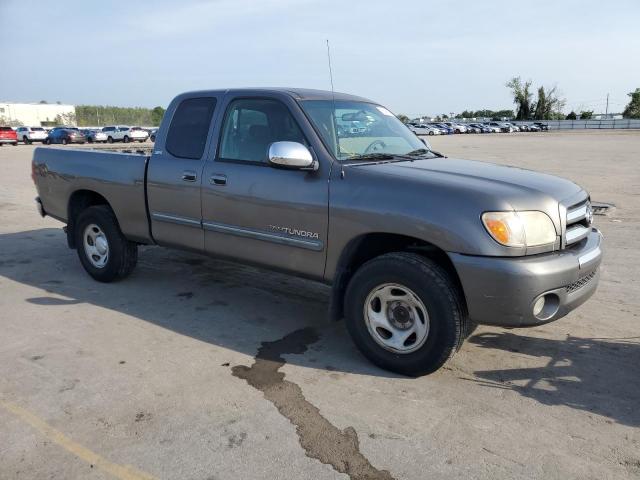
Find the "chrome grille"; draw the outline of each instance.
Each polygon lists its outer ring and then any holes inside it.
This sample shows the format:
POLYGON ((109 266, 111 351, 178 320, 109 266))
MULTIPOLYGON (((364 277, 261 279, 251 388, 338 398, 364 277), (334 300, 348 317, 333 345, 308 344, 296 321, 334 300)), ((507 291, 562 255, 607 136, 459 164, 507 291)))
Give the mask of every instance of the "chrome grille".
POLYGON ((567 293, 569 294, 574 292, 587 285, 597 274, 597 270, 594 271, 580 278, 575 282, 565 287, 567 293))
POLYGON ((588 200, 567 209, 566 218, 566 225, 564 239, 565 246, 569 246, 578 242, 587 237, 591 229, 591 225, 593 213, 590 201, 588 200))

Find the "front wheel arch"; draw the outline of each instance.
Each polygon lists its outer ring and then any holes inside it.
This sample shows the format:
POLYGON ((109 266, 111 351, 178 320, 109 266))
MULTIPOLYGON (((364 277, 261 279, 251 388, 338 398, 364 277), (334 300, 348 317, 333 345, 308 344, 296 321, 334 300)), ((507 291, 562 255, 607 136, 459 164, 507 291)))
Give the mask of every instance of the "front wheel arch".
POLYGON ((364 234, 352 239, 344 248, 340 255, 333 279, 329 316, 331 320, 337 321, 344 318, 344 300, 347 287, 351 279, 360 266, 374 258, 391 252, 408 252, 415 253, 432 261, 438 265, 448 273, 460 292, 463 303, 466 309, 466 299, 464 295, 464 290, 457 271, 446 251, 434 244, 418 238, 404 235, 379 232, 364 234))

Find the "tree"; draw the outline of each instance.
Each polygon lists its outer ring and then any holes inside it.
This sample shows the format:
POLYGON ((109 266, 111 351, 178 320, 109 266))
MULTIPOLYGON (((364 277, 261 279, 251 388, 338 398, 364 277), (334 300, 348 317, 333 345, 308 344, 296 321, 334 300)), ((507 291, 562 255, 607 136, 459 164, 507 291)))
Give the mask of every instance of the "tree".
POLYGON ((631 100, 623 112, 623 116, 627 118, 640 119, 640 88, 636 88, 634 92, 628 93, 628 96, 631 97, 631 100))
MULTIPOLYGON (((403 123, 406 124, 408 123, 410 119, 406 115, 402 114, 398 114, 396 117, 403 123)), ((159 108, 158 106, 157 108, 159 108)), ((154 110, 155 112, 155 109, 154 110)))
POLYGON ((526 120, 530 118, 531 114, 531 99, 532 95, 529 90, 532 82, 529 80, 523 83, 520 77, 513 77, 510 81, 506 83, 506 87, 510 88, 512 92, 514 104, 518 106, 516 117, 517 120, 526 120))
POLYGON ((576 112, 572 111, 566 116, 566 120, 576 120, 577 118, 576 112))
POLYGON ((534 120, 541 120, 545 119, 545 110, 547 103, 547 98, 545 94, 544 86, 540 86, 538 89, 538 98, 535 104, 534 115, 534 120))
POLYGON ((581 111, 579 119, 584 120, 592 119, 594 111, 581 111))
POLYGON ((159 106, 157 106, 151 110, 151 121, 153 126, 159 126, 161 122, 165 112, 165 109, 159 106))

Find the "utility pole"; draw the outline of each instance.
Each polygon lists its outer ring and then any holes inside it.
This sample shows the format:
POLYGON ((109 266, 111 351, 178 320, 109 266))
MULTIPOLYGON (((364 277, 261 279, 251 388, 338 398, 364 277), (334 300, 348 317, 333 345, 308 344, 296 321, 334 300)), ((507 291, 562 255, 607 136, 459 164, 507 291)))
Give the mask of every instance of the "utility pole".
POLYGON ((608 118, 608 113, 609 97, 609 93, 607 93, 606 102, 606 107, 605 118, 608 118))

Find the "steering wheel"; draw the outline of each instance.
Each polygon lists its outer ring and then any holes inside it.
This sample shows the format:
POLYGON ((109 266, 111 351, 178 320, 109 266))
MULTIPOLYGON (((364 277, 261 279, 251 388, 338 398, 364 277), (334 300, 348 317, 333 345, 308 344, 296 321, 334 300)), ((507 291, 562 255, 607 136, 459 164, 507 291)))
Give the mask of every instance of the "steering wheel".
POLYGON ((386 145, 382 140, 378 139, 370 143, 364 151, 365 154, 369 153, 373 153, 377 146, 378 146, 385 149, 386 145))

